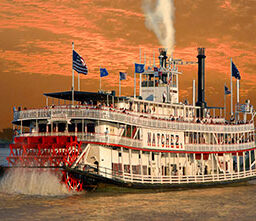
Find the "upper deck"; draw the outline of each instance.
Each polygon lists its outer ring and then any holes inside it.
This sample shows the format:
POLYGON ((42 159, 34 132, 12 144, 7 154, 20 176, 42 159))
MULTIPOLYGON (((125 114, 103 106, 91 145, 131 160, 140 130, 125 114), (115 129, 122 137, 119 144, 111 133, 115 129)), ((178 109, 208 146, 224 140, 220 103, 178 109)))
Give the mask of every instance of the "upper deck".
MULTIPOLYGON (((187 115, 183 117, 179 117, 169 114, 163 109, 162 113, 155 114, 153 113, 146 113, 128 110, 122 108, 120 109, 104 106, 91 106, 79 105, 75 106, 69 105, 71 106, 57 106, 40 109, 23 110, 14 112, 14 118, 13 123, 19 125, 22 120, 24 125, 26 125, 26 121, 35 120, 47 120, 48 122, 55 121, 69 121, 72 119, 89 119, 121 123, 150 128, 157 128, 161 129, 203 132, 230 133, 241 133, 250 131, 254 131, 254 125, 253 121, 239 124, 227 123, 221 118, 206 118, 198 121, 198 120, 195 116, 187 115)), ((184 111, 192 111, 188 105, 183 107, 176 107, 180 113, 180 109, 184 111)))

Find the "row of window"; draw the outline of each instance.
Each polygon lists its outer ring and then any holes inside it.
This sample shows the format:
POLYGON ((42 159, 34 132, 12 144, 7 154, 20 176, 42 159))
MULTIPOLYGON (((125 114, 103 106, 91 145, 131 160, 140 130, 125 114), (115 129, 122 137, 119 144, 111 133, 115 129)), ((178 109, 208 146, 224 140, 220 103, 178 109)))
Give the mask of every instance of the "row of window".
MULTIPOLYGON (((74 124, 68 124, 68 125, 65 123, 58 123, 58 125, 55 123, 51 124, 53 125, 45 124, 39 124, 39 132, 67 132, 75 132, 76 128, 77 127, 77 132, 83 132, 82 123, 77 123, 77 126, 74 124)), ((92 123, 85 125, 85 127, 84 131, 90 133, 95 133, 95 125, 92 123)))
POLYGON ((185 144, 235 144, 244 143, 253 142, 255 138, 254 139, 254 134, 251 130, 251 132, 239 133, 230 134, 224 133, 212 133, 192 132, 185 132, 185 144))

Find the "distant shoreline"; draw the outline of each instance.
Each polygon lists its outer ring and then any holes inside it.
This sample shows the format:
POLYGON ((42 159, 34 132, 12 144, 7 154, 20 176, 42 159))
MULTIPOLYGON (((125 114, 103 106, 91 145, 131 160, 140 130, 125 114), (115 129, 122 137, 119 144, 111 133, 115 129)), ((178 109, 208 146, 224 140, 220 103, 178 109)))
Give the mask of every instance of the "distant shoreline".
POLYGON ((9 148, 10 143, 0 143, 0 148, 9 148))

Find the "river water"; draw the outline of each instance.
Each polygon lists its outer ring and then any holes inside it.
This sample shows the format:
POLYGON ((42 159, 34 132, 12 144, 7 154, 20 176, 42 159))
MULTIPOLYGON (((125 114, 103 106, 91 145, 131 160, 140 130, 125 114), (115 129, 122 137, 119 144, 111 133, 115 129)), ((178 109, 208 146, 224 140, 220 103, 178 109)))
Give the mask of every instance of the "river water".
POLYGON ((154 190, 148 191, 138 191, 122 188, 111 189, 104 187, 100 188, 97 192, 84 192, 79 194, 67 191, 65 187, 59 183, 55 174, 45 171, 14 169, 4 175, 0 181, 0 220, 105 220, 205 220, 255 220, 256 214, 256 182, 252 181, 237 185, 222 186, 211 188, 185 189, 175 190, 163 192, 154 190))

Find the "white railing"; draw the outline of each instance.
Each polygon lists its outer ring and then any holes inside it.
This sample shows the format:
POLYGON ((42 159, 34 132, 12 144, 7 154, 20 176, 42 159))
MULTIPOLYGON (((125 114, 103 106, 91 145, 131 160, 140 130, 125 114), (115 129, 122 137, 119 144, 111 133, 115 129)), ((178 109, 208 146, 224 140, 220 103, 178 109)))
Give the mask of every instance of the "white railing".
POLYGON ((164 129, 181 130, 186 131, 209 132, 226 133, 243 132, 254 131, 254 124, 252 123, 237 125, 204 124, 200 123, 171 121, 166 119, 155 118, 144 117, 147 116, 142 114, 139 117, 138 114, 131 114, 123 113, 120 111, 115 111, 100 109, 89 109, 63 108, 54 108, 52 109, 46 109, 30 110, 18 111, 14 113, 14 121, 34 119, 48 119, 59 118, 61 117, 67 119, 89 119, 102 120, 106 121, 124 123, 143 127, 147 127, 164 129))
POLYGON ((255 143, 254 141, 252 142, 236 144, 185 144, 185 149, 188 151, 196 151, 194 150, 201 152, 207 152, 212 151, 216 152, 221 151, 234 151, 251 149, 251 148, 255 147, 255 143))
MULTIPOLYGON (((162 176, 158 176, 144 175, 127 173, 120 171, 116 171, 106 168, 100 168, 96 169, 91 167, 88 172, 100 175, 104 177, 123 182, 139 183, 144 184, 177 184, 200 183, 226 182, 230 181, 239 180, 256 177, 256 169, 253 169, 244 171, 229 173, 210 174, 204 175, 184 175, 176 176, 178 175, 162 176)), ((76 169, 83 170, 87 171, 86 166, 84 169, 83 165, 78 165, 76 169)))
POLYGON ((144 148, 142 140, 138 140, 130 138, 120 136, 112 134, 107 135, 99 133, 93 133, 71 132, 57 132, 39 133, 36 132, 32 133, 25 133, 18 136, 77 136, 79 142, 80 141, 87 142, 96 143, 104 145, 120 145, 124 147, 132 147, 146 149, 150 150, 151 149, 156 149, 164 151, 177 151, 184 152, 182 151, 201 152, 217 152, 230 151, 247 150, 256 146, 254 142, 235 144, 217 144, 219 145, 213 144, 185 144, 184 149, 169 148, 153 147, 155 148, 145 147, 144 148))
POLYGON ((89 134, 85 134, 85 136, 81 135, 77 137, 80 139, 89 142, 93 142, 100 143, 108 145, 109 143, 110 145, 113 144, 120 145, 126 147, 130 147, 143 148, 143 145, 141 140, 137 140, 125 137, 118 136, 112 135, 93 134, 92 134, 88 133, 89 134))

